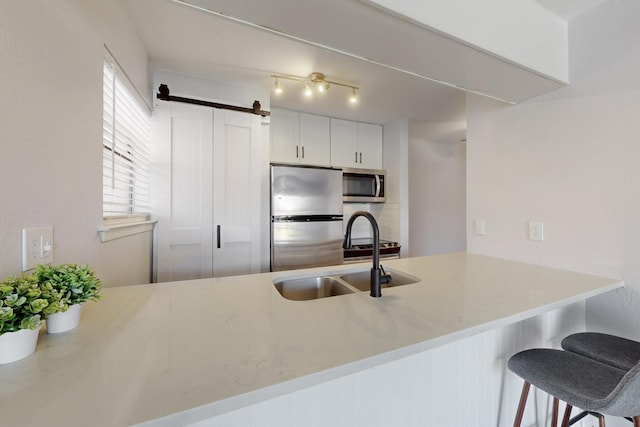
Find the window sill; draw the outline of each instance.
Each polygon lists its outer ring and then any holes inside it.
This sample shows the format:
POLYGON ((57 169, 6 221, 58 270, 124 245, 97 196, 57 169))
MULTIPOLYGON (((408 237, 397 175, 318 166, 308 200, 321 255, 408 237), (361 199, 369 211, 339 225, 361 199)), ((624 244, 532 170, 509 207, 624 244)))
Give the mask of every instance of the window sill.
POLYGON ((153 230, 157 220, 147 220, 146 214, 145 216, 137 216, 126 218, 119 217, 115 218, 105 218, 104 224, 98 228, 99 235, 102 243, 113 240, 130 236, 141 233, 154 231, 153 230))

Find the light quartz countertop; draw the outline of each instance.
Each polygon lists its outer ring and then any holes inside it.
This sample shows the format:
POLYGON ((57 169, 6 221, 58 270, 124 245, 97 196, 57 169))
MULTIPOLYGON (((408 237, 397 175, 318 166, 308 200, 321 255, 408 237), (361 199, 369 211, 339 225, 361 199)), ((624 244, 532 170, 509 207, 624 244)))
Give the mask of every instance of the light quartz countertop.
POLYGON ((80 327, 71 332, 50 336, 42 329, 36 353, 24 360, 0 366, 0 417, 3 425, 117 426, 144 423, 151 425, 185 425, 388 362, 491 329, 503 326, 622 287, 622 281, 472 254, 460 253, 386 261, 384 267, 421 278, 420 283, 385 289, 379 300, 363 292, 309 301, 287 301, 274 289, 273 280, 284 276, 302 277, 314 274, 370 269, 369 263, 284 272, 125 287, 105 288, 103 301, 85 304, 80 327))

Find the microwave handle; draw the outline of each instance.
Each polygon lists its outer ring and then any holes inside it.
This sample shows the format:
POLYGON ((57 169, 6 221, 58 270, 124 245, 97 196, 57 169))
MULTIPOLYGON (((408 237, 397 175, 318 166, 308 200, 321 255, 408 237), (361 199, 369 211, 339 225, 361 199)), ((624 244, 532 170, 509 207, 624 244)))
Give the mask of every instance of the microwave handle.
POLYGON ((375 195, 376 197, 380 197, 381 189, 381 184, 380 175, 376 174, 375 177, 376 188, 375 195))

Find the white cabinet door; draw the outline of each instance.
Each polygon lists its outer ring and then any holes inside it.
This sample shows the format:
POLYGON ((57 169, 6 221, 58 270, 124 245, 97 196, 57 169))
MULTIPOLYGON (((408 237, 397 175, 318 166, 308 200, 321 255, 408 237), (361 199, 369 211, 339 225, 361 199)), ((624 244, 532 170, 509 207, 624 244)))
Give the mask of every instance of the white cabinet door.
POLYGON ((158 217, 156 277, 158 281, 174 281, 258 272, 260 267, 261 174, 265 167, 260 148, 260 117, 249 114, 176 103, 160 102, 154 113, 153 130, 153 213, 158 217))
POLYGON ((330 166, 331 162, 330 135, 330 119, 326 117, 301 113, 299 114, 300 123, 300 139, 299 146, 300 158, 300 163, 309 165, 330 166))
POLYGON ((153 128, 153 171, 152 191, 154 195, 153 210, 158 220, 157 229, 157 278, 159 282, 211 277, 213 273, 213 239, 211 215, 212 209, 212 147, 213 141, 212 110, 208 108, 176 103, 160 102, 154 113, 153 128))
POLYGON ((261 142, 260 117, 252 114, 216 109, 214 115, 213 219, 215 239, 213 254, 213 272, 215 277, 243 274, 256 273, 260 271, 260 232, 261 174, 263 169, 258 147, 261 142))
POLYGON ((286 110, 272 109, 270 118, 271 148, 271 161, 277 163, 299 163, 301 154, 299 145, 300 133, 299 134, 300 113, 286 110))
POLYGON ((358 167, 366 169, 382 169, 383 147, 383 143, 382 126, 380 125, 362 123, 358 123, 358 133, 357 137, 358 141, 358 167))
POLYGON ((335 119, 331 119, 331 166, 370 169, 382 169, 382 156, 383 152, 382 139, 382 126, 380 125, 361 123, 350 121, 335 119))
POLYGON ((301 113, 286 110, 272 109, 270 129, 271 135, 271 162, 278 163, 289 163, 324 166, 329 166, 331 162, 330 145, 330 123, 329 118, 320 116, 301 113))
POLYGON ((331 165, 337 167, 348 167, 353 168, 358 166, 357 134, 358 130, 356 122, 337 119, 331 119, 331 165))

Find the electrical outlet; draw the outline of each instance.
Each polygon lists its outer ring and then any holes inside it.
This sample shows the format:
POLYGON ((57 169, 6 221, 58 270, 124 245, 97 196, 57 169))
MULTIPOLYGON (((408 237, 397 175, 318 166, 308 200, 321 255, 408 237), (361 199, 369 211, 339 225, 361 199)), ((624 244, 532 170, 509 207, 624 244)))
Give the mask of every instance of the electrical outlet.
POLYGON ((541 221, 529 221, 528 223, 529 235, 529 240, 543 241, 544 239, 543 228, 543 222, 541 221))
POLYGON ((53 262, 53 231, 52 227, 43 227, 39 228, 22 229, 22 271, 27 271, 33 269, 39 264, 49 264, 53 262))
POLYGON ((484 236, 485 234, 485 221, 482 219, 475 219, 474 222, 474 234, 484 236))

